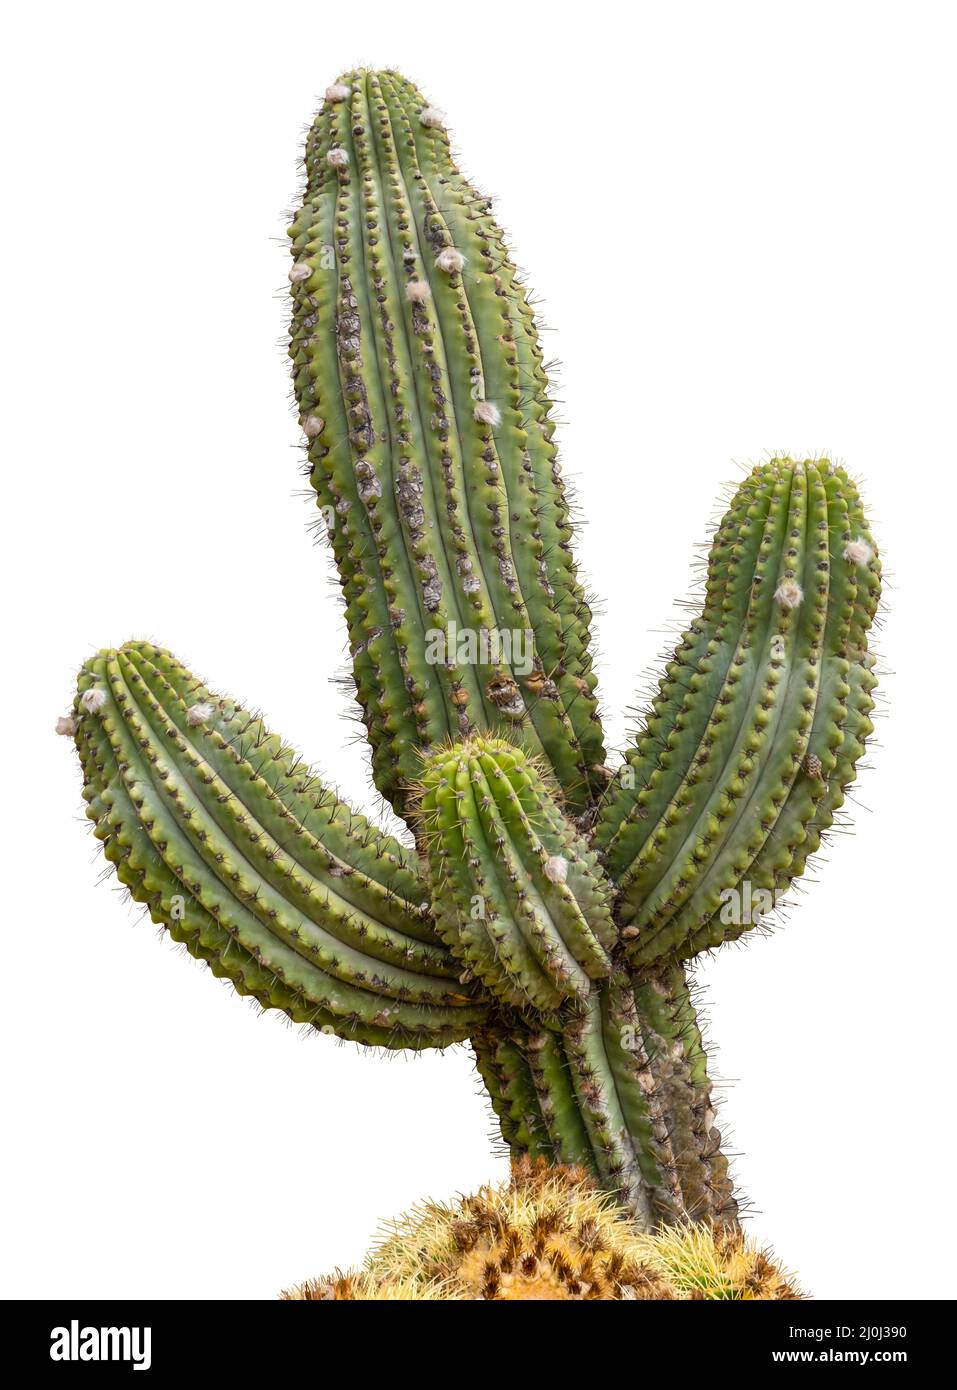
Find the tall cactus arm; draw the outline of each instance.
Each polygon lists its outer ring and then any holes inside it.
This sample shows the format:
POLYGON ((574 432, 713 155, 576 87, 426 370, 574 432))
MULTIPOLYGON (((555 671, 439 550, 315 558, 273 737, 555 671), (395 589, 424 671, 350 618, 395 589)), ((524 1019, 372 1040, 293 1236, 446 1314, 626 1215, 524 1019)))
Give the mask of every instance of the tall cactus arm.
POLYGON ((405 851, 327 794, 278 741, 230 701, 218 699, 161 650, 143 643, 97 654, 80 672, 74 719, 91 818, 121 879, 153 917, 243 991, 297 1019, 361 1042, 391 1047, 444 1046, 464 1039, 484 1015, 484 1004, 458 984, 460 968, 435 935, 405 851))
POLYGON ((711 554, 704 607, 670 662, 650 714, 600 812, 593 842, 619 890, 618 908, 635 965, 690 956, 750 929, 804 865, 840 805, 869 733, 875 675, 866 640, 880 595, 880 565, 857 492, 845 472, 823 460, 776 459, 754 470, 740 489, 718 530, 711 554))
POLYGON ((411 84, 394 73, 349 73, 332 88, 307 140, 305 204, 290 229, 294 261, 290 274, 294 306, 290 352, 313 484, 327 519, 345 598, 357 692, 373 748, 373 770, 379 789, 403 810, 405 786, 418 772, 417 749, 482 730, 516 730, 531 751, 544 755, 574 809, 582 809, 605 780, 589 648, 589 613, 571 559, 568 509, 557 465, 544 372, 533 317, 485 201, 466 184, 453 163, 441 119, 411 84))

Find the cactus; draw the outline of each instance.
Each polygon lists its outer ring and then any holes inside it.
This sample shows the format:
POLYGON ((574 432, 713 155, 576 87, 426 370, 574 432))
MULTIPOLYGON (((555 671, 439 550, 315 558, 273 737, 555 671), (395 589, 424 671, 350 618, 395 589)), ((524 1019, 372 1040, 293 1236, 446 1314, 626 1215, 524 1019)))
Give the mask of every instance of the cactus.
POLYGON ((396 72, 351 71, 331 87, 306 142, 304 204, 291 226, 292 366, 310 480, 325 521, 344 599, 357 701, 368 733, 375 785, 411 828, 414 850, 378 831, 321 783, 260 720, 199 682, 167 652, 143 642, 101 652, 83 665, 72 711, 57 724, 78 746, 89 816, 122 883, 194 955, 266 1007, 363 1045, 419 1049, 469 1041, 512 1158, 580 1168, 641 1231, 693 1220, 734 1234, 738 1210, 718 1132, 691 974, 694 958, 754 928, 805 866, 837 814, 869 734, 875 675, 866 640, 880 597, 880 564, 857 491, 844 470, 823 459, 774 458, 755 468, 736 491, 712 541, 703 604, 668 662, 651 706, 617 772, 607 768, 590 651, 590 613, 571 552, 572 523, 557 459, 536 321, 488 205, 455 168, 442 115, 396 72))

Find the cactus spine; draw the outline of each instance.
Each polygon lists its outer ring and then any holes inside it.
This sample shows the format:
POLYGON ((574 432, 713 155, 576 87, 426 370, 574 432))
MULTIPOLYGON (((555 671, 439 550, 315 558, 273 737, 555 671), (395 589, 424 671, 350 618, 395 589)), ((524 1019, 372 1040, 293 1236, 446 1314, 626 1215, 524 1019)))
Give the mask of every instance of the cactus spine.
POLYGON ((291 227, 292 365, 311 482, 325 518, 343 592, 357 697, 367 729, 376 785, 414 831, 415 853, 377 831, 329 791, 254 717, 200 683, 166 652, 143 642, 101 652, 83 666, 72 712, 57 724, 79 749, 89 815, 120 880, 192 953, 267 1007, 357 1042, 396 1048, 442 1047, 468 1039, 512 1156, 588 1172, 645 1230, 688 1218, 733 1227, 737 1209, 717 1128, 689 966, 697 955, 747 931, 805 866, 839 809, 869 733, 875 678, 866 638, 880 597, 880 564, 855 485, 827 460, 776 458, 756 468, 738 489, 713 539, 702 611, 682 637, 622 768, 607 770, 594 690, 587 604, 576 572, 536 322, 487 204, 455 168, 442 116, 398 73, 357 71, 333 85, 307 140, 305 199, 291 227))

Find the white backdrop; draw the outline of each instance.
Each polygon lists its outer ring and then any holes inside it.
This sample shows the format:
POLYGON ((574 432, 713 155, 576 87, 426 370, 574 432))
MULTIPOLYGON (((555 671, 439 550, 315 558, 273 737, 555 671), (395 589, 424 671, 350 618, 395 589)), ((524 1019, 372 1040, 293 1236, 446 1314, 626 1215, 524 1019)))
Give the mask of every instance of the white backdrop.
POLYGON ((220 688, 252 702, 358 804, 375 810, 363 748, 331 677, 344 669, 344 630, 326 555, 312 547, 284 351, 287 264, 282 210, 294 201, 301 134, 325 85, 354 63, 401 66, 448 115, 467 172, 489 193, 553 325, 550 354, 561 358, 562 453, 588 521, 578 540, 583 571, 603 602, 596 630, 610 742, 622 746, 627 710, 660 648, 723 484, 769 451, 832 452, 863 479, 890 578, 881 647, 889 712, 855 798, 856 834, 836 837, 785 930, 713 958, 704 968, 717 1070, 731 1080, 724 1110, 753 1224, 819 1297, 953 1296, 953 1163, 951 835, 955 325, 954 10, 945 4, 501 4, 470 7, 180 4, 130 6, 94 2, 20 10, 6 19, 4 279, 5 480, 4 883, 2 1294, 16 1296, 273 1296, 282 1285, 359 1259, 377 1223, 426 1195, 444 1197, 506 1172, 466 1051, 389 1062, 257 1016, 123 904, 85 828, 74 750, 51 732, 83 658, 136 635, 163 642, 220 688))

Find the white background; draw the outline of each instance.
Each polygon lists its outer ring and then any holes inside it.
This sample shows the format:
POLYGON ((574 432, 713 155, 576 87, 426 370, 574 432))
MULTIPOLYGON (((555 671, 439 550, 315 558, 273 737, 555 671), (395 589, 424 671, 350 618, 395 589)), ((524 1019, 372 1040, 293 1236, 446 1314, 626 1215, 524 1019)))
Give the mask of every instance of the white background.
POLYGON ((854 803, 855 835, 837 837, 786 930, 714 957, 704 968, 717 1070, 732 1080, 724 1111, 756 1232, 822 1297, 953 1297, 953 753, 955 258, 953 8, 942 3, 478 5, 179 4, 20 7, 5 20, 3 261, 6 668, 3 690, 2 1291, 6 1296, 272 1297, 283 1284, 359 1260, 377 1223, 425 1196, 445 1197, 506 1173, 466 1050, 391 1063, 261 1017, 155 933, 115 891, 85 826, 74 750, 51 732, 83 658, 133 635, 163 642, 220 688, 252 702, 358 804, 375 810, 363 749, 332 676, 344 668, 344 630, 326 555, 312 546, 284 353, 287 264, 282 210, 294 203, 301 136, 324 86, 355 63, 401 66, 446 111, 467 172, 489 193, 553 325, 548 354, 562 358, 563 457, 589 521, 578 541, 583 572, 604 602, 596 628, 609 739, 615 747, 684 592, 722 485, 769 451, 832 452, 863 479, 890 578, 881 644, 889 712, 854 803))

